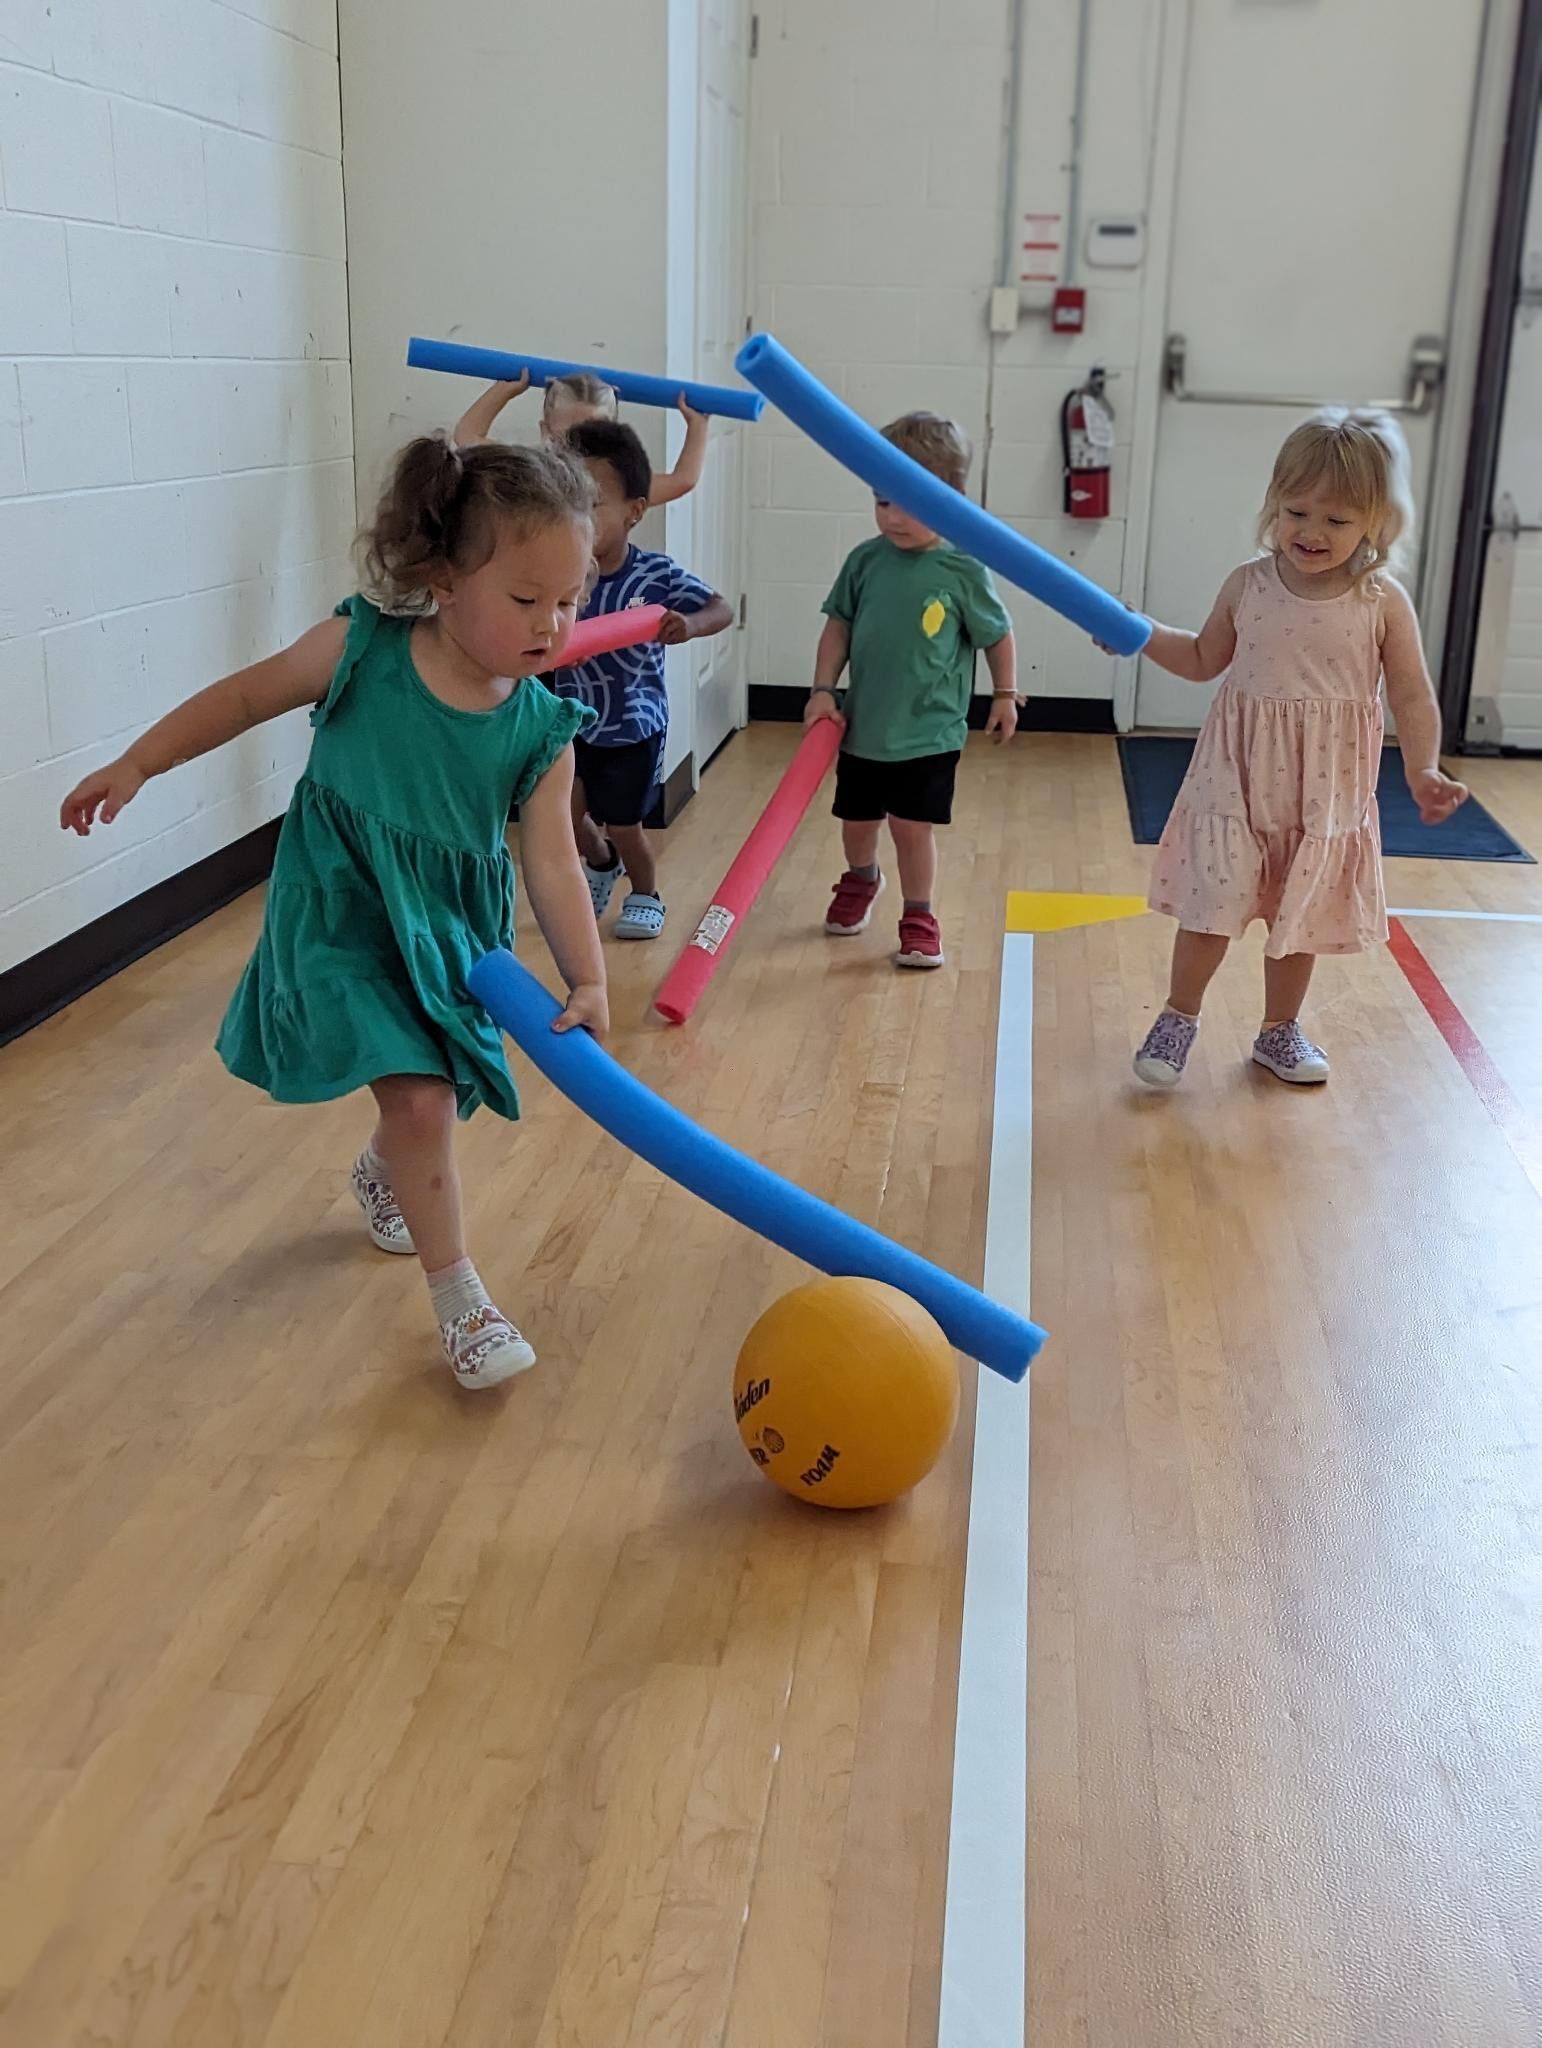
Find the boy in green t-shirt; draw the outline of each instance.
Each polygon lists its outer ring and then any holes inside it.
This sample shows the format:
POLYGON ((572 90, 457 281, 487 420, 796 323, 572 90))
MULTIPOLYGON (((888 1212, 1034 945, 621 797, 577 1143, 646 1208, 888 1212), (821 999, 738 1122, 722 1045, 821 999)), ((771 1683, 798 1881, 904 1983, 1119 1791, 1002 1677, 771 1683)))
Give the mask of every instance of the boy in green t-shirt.
MULTIPOLYGON (((833 811, 842 822, 846 870, 835 889, 824 927, 834 937, 865 931, 884 883, 878 864, 880 830, 886 819, 893 839, 904 897, 897 965, 914 968, 940 968, 944 959, 940 930, 932 906, 937 861, 934 827, 949 824, 957 763, 966 738, 976 650, 983 650, 994 688, 987 730, 999 743, 1010 739, 1017 726, 1015 645, 1009 618, 985 568, 881 497, 875 503, 879 536, 857 547, 845 562, 827 599, 805 723, 826 718, 844 722, 833 811), (836 686, 850 663, 844 706, 836 686)), ((883 428, 884 437, 936 476, 963 491, 973 450, 957 423, 928 412, 913 412, 883 428)))

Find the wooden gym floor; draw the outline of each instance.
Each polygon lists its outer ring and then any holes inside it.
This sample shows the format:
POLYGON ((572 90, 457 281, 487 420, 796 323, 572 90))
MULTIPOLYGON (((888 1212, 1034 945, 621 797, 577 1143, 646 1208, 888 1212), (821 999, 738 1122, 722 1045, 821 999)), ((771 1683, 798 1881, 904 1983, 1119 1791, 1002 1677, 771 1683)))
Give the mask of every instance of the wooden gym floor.
MULTIPOLYGON (((476 1256, 543 1356, 507 1397, 460 1397, 434 1358, 418 1272, 369 1249, 345 1186, 364 1107, 279 1110, 223 1075, 209 1042, 260 915, 254 895, 167 946, 0 1054, 8 1217, 0 1252, 0 2044, 26 2048, 927 2048, 936 2041, 971 1430, 907 1506, 851 1519, 798 1510, 756 1479, 731 1426, 728 1371, 747 1322, 801 1270, 659 1180, 529 1078, 521 1129, 478 1117, 462 1139, 476 1256)), ((1324 965, 1311 1016, 1337 1063, 1328 1091, 1295 1095, 1241 1064, 1257 1015, 1256 946, 1224 974, 1185 1091, 1167 1100, 1132 1093, 1126 1062, 1161 990, 1168 928, 1149 917, 1036 941, 1033 1304, 1053 1341, 1032 1375, 1028 2019, 1035 2048, 1159 2048, 1179 2044, 1507 2048, 1542 2041, 1542 1211, 1517 1131, 1491 1116, 1389 955, 1324 965)), ((646 1000, 794 742, 774 727, 736 740, 666 842, 669 945, 611 949, 619 1057, 677 1104, 816 1191, 973 1278, 981 1269, 1005 891, 1141 891, 1110 742, 1037 736, 967 760, 941 895, 951 965, 933 978, 889 970, 890 925, 836 947, 819 936, 834 828, 811 817, 690 1029, 654 1029, 646 1000)), ((1426 921, 1410 928, 1522 1107, 1542 1127, 1542 926, 1426 921)), ((1393 901, 1542 914, 1542 869, 1393 863, 1393 901)), ((1521 840, 1542 851, 1542 767, 1493 762, 1471 780, 1521 840)))

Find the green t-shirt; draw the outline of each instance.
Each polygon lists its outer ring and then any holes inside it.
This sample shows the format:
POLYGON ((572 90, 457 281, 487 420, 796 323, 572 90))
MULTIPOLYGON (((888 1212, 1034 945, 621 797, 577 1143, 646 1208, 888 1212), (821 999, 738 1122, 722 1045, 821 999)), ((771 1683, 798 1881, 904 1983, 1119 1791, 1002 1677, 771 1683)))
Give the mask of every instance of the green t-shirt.
POLYGON ((1011 622, 983 565, 946 543, 924 550, 904 550, 880 535, 859 546, 848 556, 824 605, 825 614, 849 623, 851 639, 844 750, 860 757, 882 761, 908 760, 961 749, 965 741, 975 650, 993 646, 1011 631, 1011 622))

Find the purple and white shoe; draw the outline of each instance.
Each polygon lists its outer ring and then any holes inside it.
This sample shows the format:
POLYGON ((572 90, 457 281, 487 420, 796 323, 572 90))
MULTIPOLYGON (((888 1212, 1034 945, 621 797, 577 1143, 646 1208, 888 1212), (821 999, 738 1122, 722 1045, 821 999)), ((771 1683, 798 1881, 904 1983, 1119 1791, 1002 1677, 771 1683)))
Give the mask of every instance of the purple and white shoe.
POLYGON ((1260 1033, 1253 1046, 1252 1061, 1273 1073, 1279 1080, 1296 1085, 1320 1085, 1329 1079, 1330 1065, 1325 1053, 1305 1036, 1297 1020, 1292 1019, 1269 1027, 1260 1033))
POLYGON ((495 1307, 486 1301, 440 1325, 444 1352, 459 1385, 471 1391, 493 1387, 531 1368, 536 1362, 534 1350, 518 1329, 495 1307))
POLYGON ((1134 1073, 1144 1084, 1157 1089, 1171 1089, 1179 1084, 1199 1029, 1199 1021, 1165 1008, 1156 1019, 1134 1059, 1134 1073))

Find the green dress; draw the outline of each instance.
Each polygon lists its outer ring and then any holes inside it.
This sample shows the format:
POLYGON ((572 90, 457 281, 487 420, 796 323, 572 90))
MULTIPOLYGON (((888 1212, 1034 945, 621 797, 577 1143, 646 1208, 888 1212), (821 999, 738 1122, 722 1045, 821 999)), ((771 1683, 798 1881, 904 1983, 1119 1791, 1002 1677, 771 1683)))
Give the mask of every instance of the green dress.
POLYGON ((444 704, 423 683, 410 654, 411 619, 389 617, 359 595, 337 609, 351 619, 344 652, 324 701, 311 716, 316 738, 281 829, 260 939, 227 1011, 216 1046, 229 1071, 285 1103, 330 1100, 394 1073, 442 1077, 453 1084, 462 1118, 482 1103, 512 1120, 520 1110, 498 1030, 466 988, 468 971, 486 951, 512 943, 515 876, 503 835, 512 803, 521 803, 594 713, 525 679, 495 711, 472 713, 444 704))

